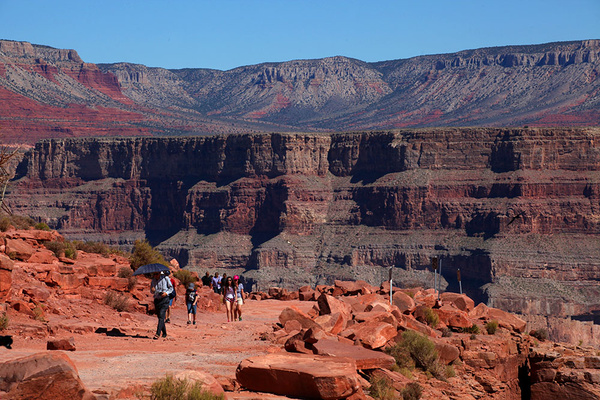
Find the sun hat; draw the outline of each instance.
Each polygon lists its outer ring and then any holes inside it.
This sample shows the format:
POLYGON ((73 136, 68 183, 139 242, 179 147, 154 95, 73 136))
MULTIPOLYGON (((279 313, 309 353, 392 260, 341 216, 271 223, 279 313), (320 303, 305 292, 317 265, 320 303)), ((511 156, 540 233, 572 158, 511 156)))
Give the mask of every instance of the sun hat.
POLYGON ((194 283, 189 283, 188 288, 189 290, 193 290, 195 286, 194 283))

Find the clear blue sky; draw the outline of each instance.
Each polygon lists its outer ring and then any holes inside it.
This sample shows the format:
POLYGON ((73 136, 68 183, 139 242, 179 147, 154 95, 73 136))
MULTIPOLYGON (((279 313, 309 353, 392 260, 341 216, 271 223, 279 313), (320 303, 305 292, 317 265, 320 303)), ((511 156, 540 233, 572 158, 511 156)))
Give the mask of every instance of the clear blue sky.
POLYGON ((252 64, 343 55, 370 62, 413 57, 418 55, 446 53, 483 47, 589 39, 600 39, 600 0, 385 0, 319 0, 173 0, 169 1, 141 0, 0 0, 0 38, 77 50, 84 61, 95 63, 129 62, 167 68, 211 68, 224 70, 252 64))

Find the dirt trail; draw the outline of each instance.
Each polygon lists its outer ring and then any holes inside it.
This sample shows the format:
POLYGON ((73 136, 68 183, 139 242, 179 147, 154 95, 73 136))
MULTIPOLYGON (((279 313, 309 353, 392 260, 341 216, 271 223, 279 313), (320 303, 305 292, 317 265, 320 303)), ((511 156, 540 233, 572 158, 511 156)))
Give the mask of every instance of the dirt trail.
MULTIPOLYGON (((214 376, 234 377, 237 365, 245 358, 269 352, 280 351, 281 347, 260 339, 262 332, 272 331, 271 325, 277 321, 281 310, 293 304, 307 312, 314 303, 294 301, 286 302, 273 300, 258 301, 248 300, 244 306, 243 321, 227 323, 225 312, 197 312, 197 325, 186 325, 187 316, 184 304, 177 304, 167 328, 169 338, 152 340, 156 327, 156 317, 137 313, 122 314, 121 322, 118 317, 103 321, 99 324, 109 329, 116 327, 127 336, 112 336, 97 333, 75 334, 60 331, 55 337, 60 338, 73 336, 77 350, 67 353, 77 367, 81 378, 89 390, 101 390, 113 395, 125 388, 147 385, 168 373, 174 374, 185 369, 200 369, 214 376)), ((21 357, 45 350, 46 339, 27 338, 20 335, 14 337, 13 351, 0 348, 0 360, 7 360, 21 357)), ((66 324, 85 324, 81 317, 74 317, 60 322, 66 324)))

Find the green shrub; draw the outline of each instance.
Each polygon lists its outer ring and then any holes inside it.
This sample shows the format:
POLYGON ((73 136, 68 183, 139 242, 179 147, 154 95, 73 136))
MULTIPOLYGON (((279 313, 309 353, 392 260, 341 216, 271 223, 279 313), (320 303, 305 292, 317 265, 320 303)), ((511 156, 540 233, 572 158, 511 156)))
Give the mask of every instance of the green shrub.
POLYGON ((104 298, 104 303, 117 311, 121 312, 124 311, 128 311, 130 307, 129 303, 129 299, 127 295, 117 293, 112 291, 107 291, 104 298))
POLYGON ((485 325, 485 328, 488 334, 492 335, 495 334, 496 331, 499 325, 498 321, 496 320, 490 320, 492 321, 488 321, 485 325))
POLYGON ((2 217, 1 219, 0 217, 0 231, 5 232, 8 230, 11 225, 10 220, 10 219, 6 217, 2 217))
POLYGON ((34 315, 34 319, 38 321, 45 322, 45 313, 42 306, 39 304, 37 304, 32 310, 32 311, 34 315))
POLYGON ((405 369, 411 370, 415 367, 415 363, 411 356, 409 349, 402 343, 398 343, 390 347, 385 350, 387 354, 391 355, 396 361, 396 365, 400 370, 405 369))
POLYGON ((224 395, 215 395, 205 390, 203 390, 200 382, 189 383, 186 379, 181 380, 173 378, 170 374, 164 378, 156 381, 152 385, 150 391, 151 392, 150 397, 151 400, 224 400, 224 395))
POLYGON ((384 376, 372 376, 370 380, 369 395, 375 399, 386 400, 393 400, 395 397, 395 390, 392 385, 389 379, 384 376))
POLYGON ((189 283, 194 283, 198 280, 197 279, 190 271, 181 269, 173 273, 175 278, 176 278, 186 287, 187 287, 189 283))
POLYGON ((136 240, 134 244, 132 255, 130 256, 130 260, 131 268, 135 271, 139 267, 143 265, 155 263, 159 263, 164 265, 169 266, 162 255, 155 249, 151 246, 147 240, 136 240))
POLYGON ((470 327, 464 328, 462 328, 462 332, 467 333, 475 334, 475 335, 480 333, 480 330, 478 325, 474 324, 470 327))
POLYGON ((99 254, 105 257, 107 257, 113 254, 123 254, 123 251, 117 248, 113 247, 101 242, 96 242, 88 241, 84 242, 80 241, 73 241, 74 244, 77 250, 80 250, 89 253, 99 254))
POLYGON ((548 333, 546 329, 542 328, 539 329, 530 331, 530 335, 533 337, 541 341, 549 340, 548 339, 548 333))
POLYGON ((65 257, 69 258, 74 260, 77 259, 77 250, 72 242, 64 241, 65 246, 64 251, 65 257))
POLYGON ((7 314, 6 313, 2 313, 0 316, 0 331, 3 331, 7 329, 9 324, 9 318, 7 314))
POLYGON ((47 249, 51 251, 58 257, 60 257, 64 255, 65 251, 65 246, 64 242, 58 241, 48 241, 50 242, 45 242, 44 245, 47 249))
POLYGON ((36 230, 51 231, 50 227, 45 223, 43 222, 39 222, 41 223, 37 223, 34 227, 36 230))
POLYGON ((428 307, 424 309, 425 318, 426 324, 435 329, 439 323, 439 317, 437 313, 430 308, 428 307))
POLYGON ((12 224, 14 228, 23 230, 30 229, 35 226, 36 222, 32 219, 28 217, 26 217, 15 215, 3 215, 0 219, 0 231, 6 232, 12 224))
POLYGON ((66 241, 51 241, 49 242, 45 242, 44 245, 47 249, 53 252, 58 258, 63 256, 72 259, 77 259, 77 250, 72 242, 66 241))
POLYGON ((422 390, 421 386, 417 383, 416 382, 412 382, 408 384, 407 384, 405 388, 402 390, 402 399, 405 400, 418 400, 420 399, 422 394, 422 390))
POLYGON ((128 278, 132 276, 133 274, 133 270, 129 267, 121 267, 118 272, 117 275, 119 278, 128 278))
POLYGON ((425 370, 429 370, 437 360, 438 355, 434 343, 426 337, 417 333, 416 331, 408 330, 402 333, 403 340, 402 345, 405 346, 416 365, 416 366, 425 370))
POLYGON ((449 366, 446 366, 445 376, 449 378, 457 376, 453 366, 451 365, 447 365, 449 366))

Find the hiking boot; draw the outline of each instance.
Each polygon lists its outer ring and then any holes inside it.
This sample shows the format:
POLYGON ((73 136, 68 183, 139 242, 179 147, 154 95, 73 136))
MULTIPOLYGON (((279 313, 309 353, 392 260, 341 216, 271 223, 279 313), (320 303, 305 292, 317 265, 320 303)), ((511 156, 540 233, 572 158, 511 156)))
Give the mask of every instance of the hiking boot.
POLYGON ((187 324, 191 324, 191 321, 187 321, 187 324))
POLYGON ((165 323, 170 323, 170 321, 171 323, 170 318, 169 318, 165 320, 165 323))

